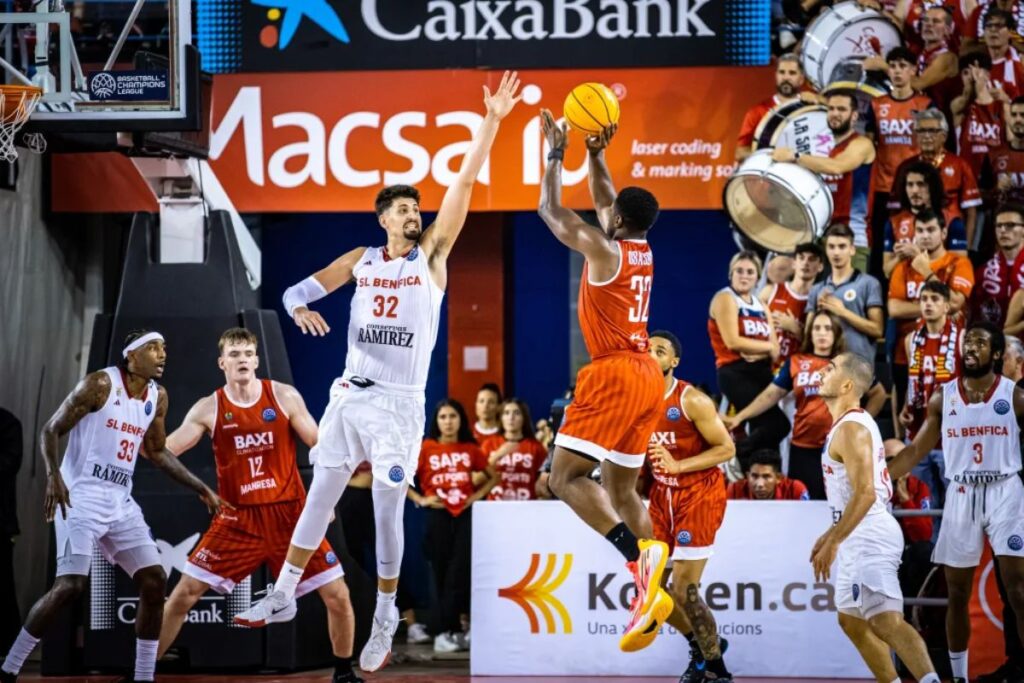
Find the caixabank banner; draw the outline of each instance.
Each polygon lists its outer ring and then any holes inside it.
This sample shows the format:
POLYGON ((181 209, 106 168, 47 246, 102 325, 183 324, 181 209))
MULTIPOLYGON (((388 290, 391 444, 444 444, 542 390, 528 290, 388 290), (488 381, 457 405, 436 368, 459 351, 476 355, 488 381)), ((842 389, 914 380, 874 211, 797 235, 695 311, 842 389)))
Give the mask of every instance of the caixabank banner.
POLYGON ((446 68, 566 68, 632 66, 731 65, 767 64, 769 57, 769 0, 413 0, 200 0, 198 11, 200 48, 206 69, 216 72, 305 71, 446 68))

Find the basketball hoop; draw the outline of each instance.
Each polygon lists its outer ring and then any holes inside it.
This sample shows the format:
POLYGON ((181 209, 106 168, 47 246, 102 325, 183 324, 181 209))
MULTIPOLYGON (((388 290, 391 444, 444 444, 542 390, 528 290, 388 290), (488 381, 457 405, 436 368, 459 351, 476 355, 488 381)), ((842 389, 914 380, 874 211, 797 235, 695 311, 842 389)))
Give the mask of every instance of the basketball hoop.
POLYGON ((18 156, 15 146, 15 135, 31 115, 44 91, 41 87, 27 85, 0 85, 0 158, 10 162, 15 161, 18 156))

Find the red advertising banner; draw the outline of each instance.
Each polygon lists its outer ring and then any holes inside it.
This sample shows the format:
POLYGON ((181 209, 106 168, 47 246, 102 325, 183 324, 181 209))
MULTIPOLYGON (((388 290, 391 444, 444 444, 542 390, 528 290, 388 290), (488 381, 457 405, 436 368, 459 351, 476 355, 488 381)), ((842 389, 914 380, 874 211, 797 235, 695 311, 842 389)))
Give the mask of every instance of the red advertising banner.
MULTIPOLYGON (((482 85, 496 88, 501 72, 451 71, 337 72, 225 75, 216 77, 211 140, 211 165, 240 212, 335 212, 372 210, 374 196, 383 185, 403 183, 420 188, 424 210, 436 210, 447 186, 453 181, 471 137, 483 116, 482 85)), ((472 211, 527 210, 536 208, 546 152, 538 112, 544 106, 559 115, 567 92, 583 81, 601 81, 614 88, 622 102, 620 129, 607 154, 617 186, 640 185, 654 192, 665 209, 718 209, 724 183, 733 170, 735 139, 745 110, 771 93, 773 82, 769 68, 714 67, 587 70, 545 70, 521 72, 524 100, 502 124, 488 163, 480 174, 471 207, 472 211)), ((591 207, 586 182, 586 154, 582 136, 573 133, 565 161, 565 203, 578 209, 591 207)))

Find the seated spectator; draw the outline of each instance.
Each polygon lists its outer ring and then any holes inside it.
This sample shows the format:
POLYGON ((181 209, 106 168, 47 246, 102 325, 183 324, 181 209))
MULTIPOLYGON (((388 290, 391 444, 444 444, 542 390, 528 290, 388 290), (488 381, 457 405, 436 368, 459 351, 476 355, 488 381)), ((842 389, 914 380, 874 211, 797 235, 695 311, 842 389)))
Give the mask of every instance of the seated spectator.
MULTIPOLYGON (((933 526, 933 519, 928 516, 899 516, 897 520, 903 532, 905 545, 899 572, 900 585, 904 596, 913 597, 917 596, 932 567, 931 561, 933 526)), ((929 487, 910 473, 896 480, 892 494, 891 503, 893 510, 927 510, 931 507, 929 487)), ((899 439, 887 439, 884 443, 887 463, 905 446, 899 439)))
POLYGON ((1024 328, 1020 323, 1024 316, 1024 299, 1019 299, 1011 323, 1012 300, 1024 282, 1024 206, 1013 204, 1004 204, 995 211, 994 229, 997 251, 989 260, 977 268, 975 274, 976 284, 972 293, 972 315, 974 320, 984 320, 999 326, 1006 326, 1009 334, 1021 334, 1024 328))
POLYGON ((434 650, 440 652, 451 652, 466 649, 464 633, 470 608, 471 505, 484 498, 497 481, 497 477, 483 478, 488 468, 487 459, 474 440, 464 408, 457 400, 445 399, 439 403, 428 426, 428 435, 422 444, 416 478, 420 491, 410 488, 407 495, 415 504, 428 509, 424 548, 425 555, 432 565, 439 604, 435 629, 434 650))
POLYGON ((1008 108, 1010 99, 1003 90, 990 84, 991 60, 987 52, 973 52, 961 58, 961 75, 963 83, 963 92, 952 101, 951 108, 956 134, 958 155, 965 160, 976 178, 982 177, 982 168, 988 159, 989 153, 1002 145, 1007 115, 1003 108, 1008 108))
POLYGON ((781 473, 782 464, 781 457, 777 451, 765 449, 756 452, 752 455, 745 479, 734 482, 727 487, 727 499, 758 500, 809 500, 809 494, 804 484, 799 481, 790 479, 781 473))
POLYGON ((824 267, 824 250, 813 241, 796 246, 793 271, 790 280, 772 284, 766 284, 759 294, 759 298, 772 315, 774 327, 779 340, 780 350, 779 357, 773 365, 773 370, 777 370, 801 345, 806 314, 807 298, 816 279, 824 267))
POLYGON ((495 435, 499 432, 500 426, 498 415, 498 410, 502 400, 501 390, 496 383, 485 383, 478 391, 475 403, 476 422, 472 426, 474 437, 478 443, 482 443, 485 439, 495 435))
POLYGON ((508 398, 502 404, 500 414, 501 432, 485 440, 481 447, 488 458, 488 470, 490 475, 497 478, 497 482, 488 495, 488 500, 533 500, 536 496, 536 485, 539 472, 547 457, 547 451, 536 438, 528 407, 524 401, 516 398, 508 398))
POLYGON ((1007 119, 1006 140, 1003 145, 989 152, 989 164, 996 181, 994 197, 999 203, 1024 203, 1024 96, 1017 95, 1011 102, 1007 119))

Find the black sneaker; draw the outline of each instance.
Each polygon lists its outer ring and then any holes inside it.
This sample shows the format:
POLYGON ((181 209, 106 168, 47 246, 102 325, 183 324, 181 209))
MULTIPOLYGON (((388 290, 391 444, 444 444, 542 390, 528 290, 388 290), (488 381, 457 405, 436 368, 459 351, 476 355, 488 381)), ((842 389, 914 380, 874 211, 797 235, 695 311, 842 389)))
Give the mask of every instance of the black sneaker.
POLYGON ((720 658, 713 664, 709 666, 707 661, 704 661, 703 674, 703 679, 704 683, 732 683, 733 679, 731 673, 726 669, 724 661, 724 656, 728 648, 728 641, 720 638, 719 642, 720 658))
POLYGON ((365 683, 363 679, 354 672, 350 672, 346 674, 341 674, 335 673, 332 679, 332 683, 365 683))
POLYGON ((695 640, 690 643, 690 660, 687 668, 678 679, 678 683, 702 683, 704 679, 705 660, 701 651, 695 640))

